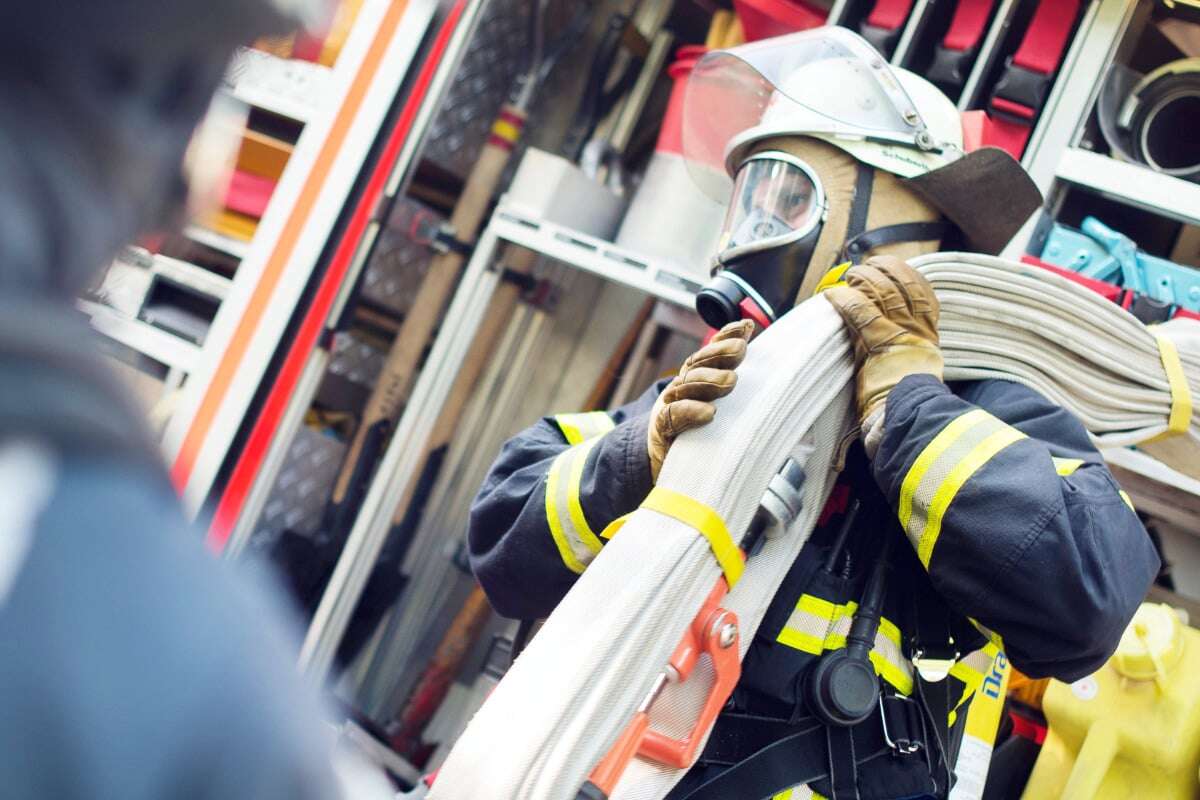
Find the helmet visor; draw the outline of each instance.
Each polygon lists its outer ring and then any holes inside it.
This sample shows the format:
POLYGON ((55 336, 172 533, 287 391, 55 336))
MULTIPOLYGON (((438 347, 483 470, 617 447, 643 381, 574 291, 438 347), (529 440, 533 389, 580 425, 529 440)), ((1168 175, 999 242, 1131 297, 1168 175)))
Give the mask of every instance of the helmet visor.
POLYGON ((771 151, 754 154, 739 170, 734 186, 731 204, 727 213, 718 247, 718 256, 721 260, 749 250, 774 246, 798 239, 809 233, 819 224, 824 212, 824 198, 822 189, 814 173, 802 162, 787 154, 771 151))
POLYGON ((830 135, 894 142, 929 149, 925 122, 884 58, 860 36, 840 27, 825 27, 709 53, 698 62, 688 78, 684 98, 682 149, 693 179, 708 194, 718 200, 728 196, 731 148, 738 136, 758 127, 778 135, 830 135))

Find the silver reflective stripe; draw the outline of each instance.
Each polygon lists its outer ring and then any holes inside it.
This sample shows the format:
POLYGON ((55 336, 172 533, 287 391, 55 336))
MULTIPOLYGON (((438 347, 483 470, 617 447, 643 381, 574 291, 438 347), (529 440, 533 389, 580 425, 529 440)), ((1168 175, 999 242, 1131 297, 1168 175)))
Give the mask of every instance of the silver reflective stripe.
POLYGON ((967 480, 993 456, 1009 445, 1026 436, 980 408, 955 418, 924 448, 908 471, 901 487, 898 508, 898 516, 923 565, 928 568, 941 528, 943 519, 954 497, 967 480))
POLYGON ((989 670, 995 658, 996 653, 995 648, 990 648, 985 646, 964 656, 958 663, 978 674, 982 676, 989 670))
MULTIPOLYGON (((845 647, 846 640, 857 604, 853 602, 838 605, 811 595, 803 595, 776 640, 796 649, 815 655, 845 647)), ((901 634, 896 625, 884 617, 876 634, 870 658, 878 674, 898 691, 904 694, 911 694, 913 687, 913 667, 903 654, 901 634)))
POLYGON ((991 671, 1000 650, 999 644, 990 641, 987 645, 960 658, 950 670, 949 675, 963 683, 962 694, 949 715, 949 724, 954 725, 959 710, 972 699, 991 671))
POLYGON ((615 424, 607 412, 600 411, 557 415, 554 418, 569 445, 575 445, 602 434, 606 433, 614 428, 615 424))
POLYGON ((547 523, 556 546, 565 565, 574 572, 581 574, 603 545, 590 527, 584 515, 580 499, 580 490, 584 468, 589 454, 602 437, 597 436, 569 448, 558 456, 552 464, 548 475, 545 493, 547 523))
POLYGON ((0 447, 0 486, 4 487, 0 495, 0 604, 5 601, 27 557, 38 518, 48 503, 53 492, 56 470, 53 459, 48 450, 30 442, 18 442, 0 447))

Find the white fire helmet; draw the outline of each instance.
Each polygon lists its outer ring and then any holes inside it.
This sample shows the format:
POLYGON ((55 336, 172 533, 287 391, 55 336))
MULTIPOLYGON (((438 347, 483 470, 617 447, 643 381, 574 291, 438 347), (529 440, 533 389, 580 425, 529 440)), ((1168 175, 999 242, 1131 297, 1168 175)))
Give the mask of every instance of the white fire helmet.
POLYGON ((916 177, 956 161, 962 154, 961 116, 952 102, 932 84, 909 71, 891 66, 865 39, 842 27, 823 27, 706 54, 689 76, 684 103, 683 150, 691 175, 703 191, 721 202, 728 197, 733 178, 754 143, 778 136, 809 136, 830 142, 865 163, 904 178, 916 177))

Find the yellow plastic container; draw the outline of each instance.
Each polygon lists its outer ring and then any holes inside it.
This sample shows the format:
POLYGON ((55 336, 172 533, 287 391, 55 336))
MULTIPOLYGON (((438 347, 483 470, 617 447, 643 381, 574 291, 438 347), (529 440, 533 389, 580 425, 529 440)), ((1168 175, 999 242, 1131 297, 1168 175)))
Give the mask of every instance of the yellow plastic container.
POLYGON ((1045 693, 1043 707, 1050 729, 1023 796, 1027 800, 1104 798, 1150 798, 1166 800, 1200 797, 1200 632, 1183 624, 1176 612, 1167 605, 1143 603, 1124 635, 1116 653, 1101 670, 1070 685, 1053 680, 1045 693))

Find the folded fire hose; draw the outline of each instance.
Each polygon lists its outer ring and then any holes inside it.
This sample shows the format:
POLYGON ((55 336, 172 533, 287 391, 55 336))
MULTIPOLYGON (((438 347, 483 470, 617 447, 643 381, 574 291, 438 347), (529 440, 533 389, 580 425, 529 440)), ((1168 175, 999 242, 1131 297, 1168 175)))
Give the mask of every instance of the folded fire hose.
MULTIPOLYGON (((815 296, 757 337, 739 371, 738 389, 721 401, 713 423, 682 435, 673 445, 652 496, 628 518, 563 600, 469 725, 440 771, 430 798, 443 800, 573 800, 643 708, 659 747, 640 751, 696 752, 709 734, 717 660, 697 659, 685 680, 661 680, 676 651, 723 576, 732 587, 720 601, 723 643, 742 659, 776 590, 806 541, 831 488, 840 445, 854 435, 851 356, 841 319, 823 298, 815 296), (735 548, 761 510, 772 510, 763 544, 743 563, 735 548), (805 471, 798 498, 779 482, 790 459, 805 471)), ((975 254, 939 253, 911 261, 931 280, 942 304, 941 332, 947 380, 1001 378, 1023 382, 1074 412, 1104 447, 1137 444, 1174 467, 1200 478, 1200 428, 1192 420, 1191 399, 1200 389, 1200 324, 1184 320, 1151 330, 1117 306, 1055 274, 1033 267, 975 254)), ((635 756, 608 796, 625 800, 659 800, 687 769, 635 756)))

